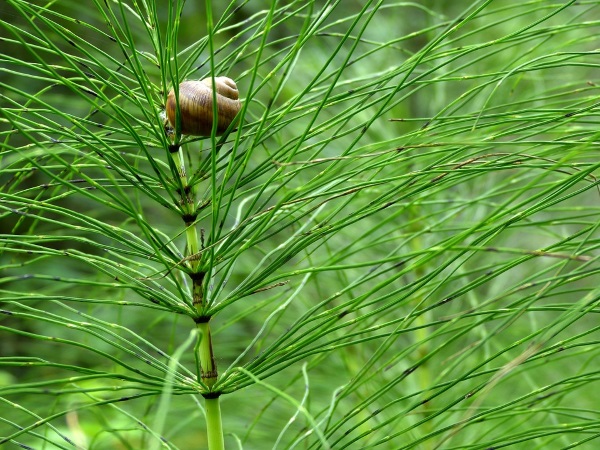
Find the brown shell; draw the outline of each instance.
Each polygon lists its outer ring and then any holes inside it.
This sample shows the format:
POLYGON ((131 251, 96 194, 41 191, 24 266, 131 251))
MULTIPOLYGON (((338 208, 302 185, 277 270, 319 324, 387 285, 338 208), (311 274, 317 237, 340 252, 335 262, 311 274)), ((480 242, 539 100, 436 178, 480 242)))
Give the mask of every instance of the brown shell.
MULTIPOLYGON (((210 136, 213 123, 213 109, 212 78, 207 78, 200 81, 184 81, 179 86, 179 102, 181 122, 180 132, 187 135, 202 136, 210 136)), ((222 134, 229 126, 241 108, 237 87, 234 81, 226 77, 215 77, 215 84, 217 92, 217 106, 218 116, 217 135, 222 134)), ((173 88, 169 93, 166 104, 166 113, 171 127, 176 128, 176 100, 173 88)))

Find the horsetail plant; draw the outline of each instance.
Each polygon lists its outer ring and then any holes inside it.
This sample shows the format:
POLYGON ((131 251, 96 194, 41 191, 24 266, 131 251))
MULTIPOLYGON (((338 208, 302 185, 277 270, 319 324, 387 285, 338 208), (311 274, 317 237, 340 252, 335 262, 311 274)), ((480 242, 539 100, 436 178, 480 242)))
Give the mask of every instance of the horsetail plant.
POLYGON ((593 397, 600 374, 597 315, 599 311, 598 221, 598 35, 600 1, 344 2, 339 0, 198 2, 132 0, 54 1, 6 0, 0 8, 0 443, 8 449, 150 449, 299 448, 479 449, 529 445, 544 449, 584 447, 600 437, 598 406, 593 397))

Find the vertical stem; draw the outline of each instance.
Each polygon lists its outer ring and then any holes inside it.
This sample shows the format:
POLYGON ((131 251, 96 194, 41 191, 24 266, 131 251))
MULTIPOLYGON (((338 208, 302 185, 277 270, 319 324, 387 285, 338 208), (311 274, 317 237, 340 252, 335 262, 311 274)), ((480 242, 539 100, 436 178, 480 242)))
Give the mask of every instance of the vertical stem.
POLYGON ((208 446, 210 450, 224 450, 224 441, 220 407, 219 397, 214 398, 205 398, 205 405, 207 428, 208 446))
MULTIPOLYGON (((188 250, 188 255, 185 256, 199 255, 198 254, 200 250, 196 228, 192 223, 186 223, 186 238, 188 250)), ((197 272, 200 262, 200 258, 194 257, 190 259, 189 264, 193 272, 197 272)))
POLYGON ((198 338, 200 341, 197 346, 197 353, 196 357, 199 364, 201 381, 205 383, 210 389, 216 383, 218 374, 213 351, 209 322, 209 321, 197 323, 197 327, 200 332, 198 338))
MULTIPOLYGON (((206 301, 204 293, 204 282, 206 273, 201 263, 201 252, 204 246, 202 232, 199 239, 196 224, 196 195, 193 186, 189 185, 182 150, 179 145, 174 144, 168 149, 179 179, 180 201, 183 219, 186 226, 185 234, 186 238, 186 256, 188 263, 188 274, 192 282, 192 297, 193 305, 197 313, 195 320, 199 335, 195 350, 198 381, 203 383, 211 390, 218 378, 218 374, 214 356, 209 322, 211 317, 205 315, 206 307, 206 301)), ((209 450, 224 450, 224 442, 219 399, 219 393, 208 392, 204 394, 205 398, 207 433, 209 450)))
MULTIPOLYGON (((196 325, 199 332, 198 341, 196 347, 196 353, 197 369, 199 380, 212 389, 218 378, 218 374, 213 349, 209 323, 210 317, 204 321, 198 321, 196 325)), ((224 442, 219 399, 220 394, 218 392, 214 393, 209 392, 205 396, 206 423, 207 427, 208 447, 209 450, 224 450, 224 442)))

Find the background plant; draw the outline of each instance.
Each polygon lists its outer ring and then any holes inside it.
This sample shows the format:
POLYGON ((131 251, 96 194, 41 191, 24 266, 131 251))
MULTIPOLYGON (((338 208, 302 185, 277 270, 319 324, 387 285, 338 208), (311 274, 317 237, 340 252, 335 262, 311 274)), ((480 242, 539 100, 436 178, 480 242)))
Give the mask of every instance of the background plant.
POLYGON ((595 392, 598 388, 597 170, 598 166, 598 2, 492 1, 464 2, 256 2, 206 3, 97 1, 83 9, 80 3, 8 0, 1 9, 1 187, 2 408, 0 432, 5 448, 206 448, 203 394, 220 392, 227 448, 482 448, 529 445, 540 448, 592 447, 600 432, 595 392), (224 138, 183 139, 180 161, 170 153, 178 138, 166 132, 162 115, 167 90, 184 78, 202 78, 211 74, 232 76, 244 98, 239 127, 224 138), (210 387, 199 378, 195 348, 200 338, 194 319, 209 316, 220 378, 210 387), (206 303, 199 312, 192 303, 194 284, 189 274, 197 263, 207 272, 201 282, 206 303))

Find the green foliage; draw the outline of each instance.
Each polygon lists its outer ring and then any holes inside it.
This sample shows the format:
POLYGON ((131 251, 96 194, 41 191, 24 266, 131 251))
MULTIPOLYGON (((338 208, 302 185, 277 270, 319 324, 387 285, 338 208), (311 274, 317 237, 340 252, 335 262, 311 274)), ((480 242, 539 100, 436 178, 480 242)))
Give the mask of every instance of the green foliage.
POLYGON ((600 30, 600 1, 353 2, 349 1, 213 2, 94 1, 84 6, 80 2, 7 0, 0 9, 0 401, 0 440, 7 449, 207 448, 203 394, 220 393, 226 448, 387 448, 391 449, 594 448, 600 434, 599 408, 594 394, 600 387, 598 227, 599 108, 597 35, 600 30), (166 93, 182 80, 212 76, 235 78, 243 100, 238 127, 222 137, 181 137, 164 122, 166 93), (219 376, 214 386, 204 382, 195 356, 203 334, 195 331, 199 317, 209 317, 219 376), (194 304, 195 270, 202 270, 203 306, 194 304))

